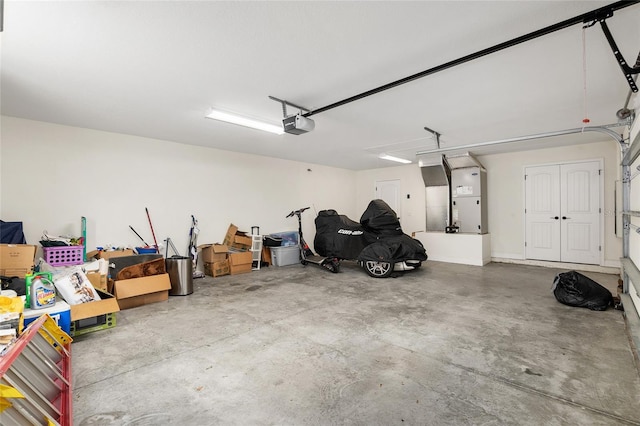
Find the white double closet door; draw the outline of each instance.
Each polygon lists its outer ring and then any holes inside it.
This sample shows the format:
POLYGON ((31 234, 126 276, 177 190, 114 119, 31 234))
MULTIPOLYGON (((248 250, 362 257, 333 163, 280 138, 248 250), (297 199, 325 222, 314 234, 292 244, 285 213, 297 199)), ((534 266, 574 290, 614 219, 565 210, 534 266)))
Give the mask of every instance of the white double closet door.
POLYGON ((600 264, 600 258, 600 161, 525 167, 525 258, 531 259, 588 264, 600 264))

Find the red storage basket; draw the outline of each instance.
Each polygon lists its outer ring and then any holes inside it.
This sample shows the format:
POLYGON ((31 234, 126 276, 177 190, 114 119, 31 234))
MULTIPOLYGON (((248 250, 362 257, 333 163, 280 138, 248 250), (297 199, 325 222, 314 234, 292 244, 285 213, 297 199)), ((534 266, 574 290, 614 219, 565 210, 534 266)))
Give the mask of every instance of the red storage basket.
POLYGON ((83 253, 83 246, 54 246, 52 247, 43 247, 44 258, 47 263, 53 266, 66 266, 84 264, 83 253))

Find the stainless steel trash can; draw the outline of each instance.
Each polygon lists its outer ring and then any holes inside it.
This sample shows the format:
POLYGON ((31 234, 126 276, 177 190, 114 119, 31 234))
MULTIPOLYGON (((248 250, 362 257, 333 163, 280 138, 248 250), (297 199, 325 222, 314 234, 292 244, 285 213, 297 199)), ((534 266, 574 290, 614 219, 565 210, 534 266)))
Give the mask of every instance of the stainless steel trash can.
POLYGON ((171 287, 168 295, 188 295, 193 293, 193 278, 192 263, 191 258, 179 256, 174 256, 165 260, 166 264, 166 269, 170 279, 171 287))

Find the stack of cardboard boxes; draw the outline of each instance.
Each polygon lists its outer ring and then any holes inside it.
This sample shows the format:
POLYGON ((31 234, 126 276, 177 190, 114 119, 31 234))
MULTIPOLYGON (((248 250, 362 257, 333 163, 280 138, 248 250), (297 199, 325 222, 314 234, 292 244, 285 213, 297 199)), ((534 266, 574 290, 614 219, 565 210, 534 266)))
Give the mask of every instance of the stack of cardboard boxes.
POLYGON ((216 277, 230 274, 230 269, 228 257, 229 251, 227 246, 222 244, 205 244, 198 247, 202 250, 201 257, 203 262, 205 274, 214 277, 216 277))
MULTIPOLYGON (((96 330, 106 328, 105 324, 99 324, 102 318, 111 318, 109 326, 115 326, 115 312, 120 310, 118 303, 113 295, 106 292, 106 288, 102 291, 98 290, 101 300, 70 306, 70 312, 59 312, 51 316, 57 321, 65 315, 70 315, 70 330, 65 329, 64 331, 71 332, 71 336, 96 330)), ((26 274, 32 273, 36 251, 36 246, 32 245, 12 244, 0 244, 0 275, 12 277, 24 278, 26 274)), ((105 276, 103 281, 100 277, 94 277, 99 289, 101 281, 107 282, 105 276)))
POLYGON ((215 277, 231 274, 231 275, 243 273, 251 272, 253 259, 251 250, 252 238, 242 231, 239 231, 237 226, 230 224, 226 233, 222 244, 206 244, 198 247, 201 251, 201 257, 205 270, 205 274, 215 277))

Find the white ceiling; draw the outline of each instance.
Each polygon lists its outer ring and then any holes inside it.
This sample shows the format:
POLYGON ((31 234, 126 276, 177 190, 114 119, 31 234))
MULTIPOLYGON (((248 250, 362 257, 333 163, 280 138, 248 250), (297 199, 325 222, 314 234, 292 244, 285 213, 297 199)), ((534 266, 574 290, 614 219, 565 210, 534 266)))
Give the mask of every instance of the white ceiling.
MULTIPOLYGON (((275 135, 203 118, 213 106, 276 122, 282 119, 282 106, 267 97, 274 96, 313 110, 611 3, 604 1, 439 1, 363 1, 233 2, 211 1, 4 1, 4 31, 1 35, 1 108, 4 115, 358 170, 396 165, 377 157, 382 152, 415 160, 415 152, 436 147, 436 141, 422 128, 426 126, 439 132, 444 147, 580 127, 584 116, 584 73, 586 69, 586 110, 592 126, 617 122, 616 111, 623 107, 630 89, 598 24, 586 30, 586 68, 583 63, 582 25, 577 25, 313 116, 317 129, 304 135, 275 135)), ((625 58, 633 65, 640 49, 640 4, 617 11, 608 24, 625 58)), ((602 140, 607 137, 595 132, 499 147, 505 149, 602 140)))

